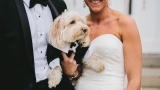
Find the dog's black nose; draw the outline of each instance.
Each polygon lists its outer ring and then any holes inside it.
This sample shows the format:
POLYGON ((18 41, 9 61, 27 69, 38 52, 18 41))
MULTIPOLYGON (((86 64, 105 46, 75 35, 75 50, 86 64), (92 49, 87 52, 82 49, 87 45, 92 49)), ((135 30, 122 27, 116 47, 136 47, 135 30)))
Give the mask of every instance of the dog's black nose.
POLYGON ((86 33, 87 31, 87 29, 86 28, 82 28, 83 32, 86 33))

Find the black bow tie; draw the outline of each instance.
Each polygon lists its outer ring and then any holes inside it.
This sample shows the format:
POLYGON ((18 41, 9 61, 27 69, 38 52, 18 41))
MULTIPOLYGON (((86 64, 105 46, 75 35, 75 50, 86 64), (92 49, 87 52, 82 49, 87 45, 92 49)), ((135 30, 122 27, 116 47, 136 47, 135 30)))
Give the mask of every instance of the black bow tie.
POLYGON ((30 8, 34 7, 38 2, 38 4, 42 4, 43 6, 47 6, 47 0, 30 0, 30 4, 29 8, 30 8))

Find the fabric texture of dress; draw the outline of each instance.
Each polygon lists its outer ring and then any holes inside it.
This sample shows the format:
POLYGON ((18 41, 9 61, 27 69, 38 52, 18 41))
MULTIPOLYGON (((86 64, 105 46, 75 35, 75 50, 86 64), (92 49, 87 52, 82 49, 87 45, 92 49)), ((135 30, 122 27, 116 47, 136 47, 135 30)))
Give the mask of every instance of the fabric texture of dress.
POLYGON ((83 75, 79 78, 75 87, 75 90, 125 90, 125 73, 124 66, 123 49, 123 45, 121 41, 115 35, 111 34, 104 34, 99 36, 92 41, 90 46, 89 49, 91 54, 94 55, 100 56, 104 61, 105 68, 103 71, 99 72, 97 72, 93 70, 90 68, 84 66, 82 74, 83 75))

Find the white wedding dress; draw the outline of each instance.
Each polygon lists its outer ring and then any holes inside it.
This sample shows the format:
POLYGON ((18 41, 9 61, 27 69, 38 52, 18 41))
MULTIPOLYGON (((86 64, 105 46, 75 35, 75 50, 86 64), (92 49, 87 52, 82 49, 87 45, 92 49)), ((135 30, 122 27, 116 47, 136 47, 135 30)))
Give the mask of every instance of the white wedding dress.
POLYGON ((106 34, 99 36, 92 41, 89 49, 92 51, 92 54, 97 55, 101 57, 105 60, 105 69, 99 73, 91 69, 84 66, 83 72, 81 77, 79 78, 75 87, 75 90, 125 90, 125 75, 124 64, 123 51, 123 47, 122 43, 115 35, 111 34, 106 34))

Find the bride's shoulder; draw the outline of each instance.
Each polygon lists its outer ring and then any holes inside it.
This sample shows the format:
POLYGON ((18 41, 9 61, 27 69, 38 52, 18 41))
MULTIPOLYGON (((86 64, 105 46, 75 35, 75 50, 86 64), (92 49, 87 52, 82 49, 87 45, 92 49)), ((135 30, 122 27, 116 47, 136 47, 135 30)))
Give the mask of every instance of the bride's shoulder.
POLYGON ((114 12, 114 16, 118 19, 116 19, 118 24, 120 34, 122 35, 126 34, 124 35, 130 35, 130 33, 134 33, 138 31, 138 30, 135 20, 130 16, 123 13, 119 12, 115 10, 112 12, 114 12))
POLYGON ((126 35, 130 37, 132 35, 130 34, 136 33, 134 34, 138 35, 137 31, 138 33, 138 29, 136 23, 136 22, 133 18, 128 15, 124 14, 120 12, 117 12, 117 19, 118 17, 117 21, 119 28, 120 26, 119 30, 121 31, 119 31, 121 35, 126 35))
POLYGON ((136 23, 135 22, 135 20, 131 17, 130 16, 118 11, 114 10, 113 9, 114 16, 117 17, 117 22, 121 25, 128 25, 136 23))

